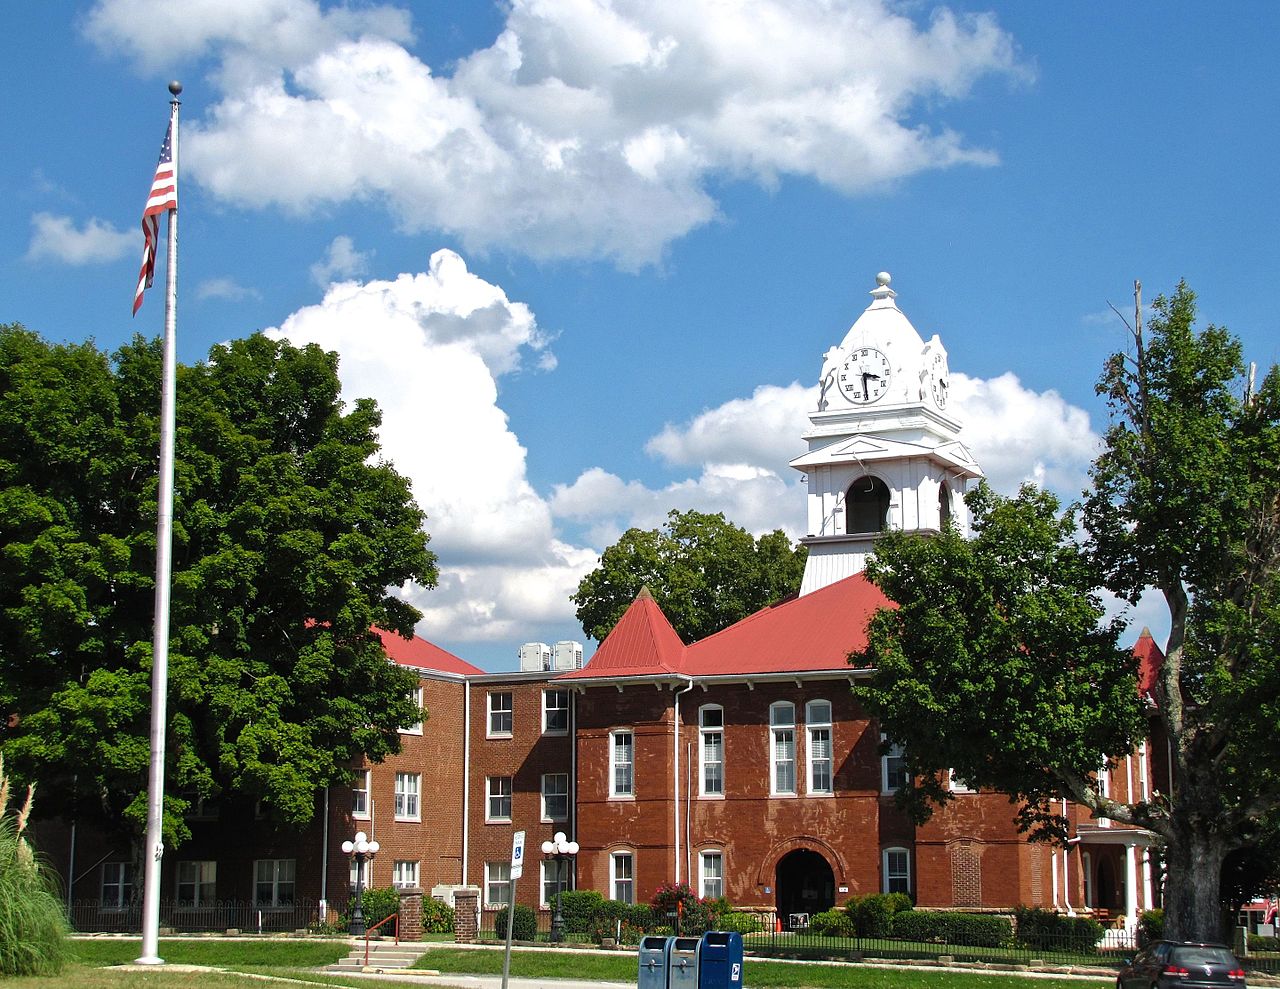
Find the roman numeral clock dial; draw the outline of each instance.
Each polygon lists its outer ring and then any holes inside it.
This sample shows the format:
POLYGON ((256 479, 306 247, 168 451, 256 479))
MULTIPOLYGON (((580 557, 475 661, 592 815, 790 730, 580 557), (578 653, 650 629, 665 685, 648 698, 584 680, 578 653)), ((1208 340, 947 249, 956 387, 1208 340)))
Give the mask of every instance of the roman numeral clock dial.
POLYGON ((891 368, 887 357, 879 350, 872 348, 862 348, 850 354, 839 370, 838 383, 845 396, 856 404, 869 404, 879 399, 888 389, 891 378, 891 368))

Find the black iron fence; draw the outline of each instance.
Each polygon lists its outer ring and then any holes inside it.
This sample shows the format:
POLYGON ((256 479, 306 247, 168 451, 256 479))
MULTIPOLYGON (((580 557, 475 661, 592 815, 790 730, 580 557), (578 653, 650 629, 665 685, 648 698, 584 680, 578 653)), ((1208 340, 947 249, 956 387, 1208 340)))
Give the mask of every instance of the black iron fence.
MULTIPOLYGON (((261 934, 318 930, 332 918, 336 903, 328 904, 330 917, 321 916, 321 906, 318 902, 300 900, 276 906, 265 906, 246 901, 214 901, 197 905, 175 901, 162 901, 159 908, 160 928, 178 933, 223 933, 230 930, 261 934)), ((104 906, 98 901, 75 901, 69 905, 68 918, 73 929, 82 933, 117 933, 140 934, 142 929, 142 901, 119 907, 104 906)))

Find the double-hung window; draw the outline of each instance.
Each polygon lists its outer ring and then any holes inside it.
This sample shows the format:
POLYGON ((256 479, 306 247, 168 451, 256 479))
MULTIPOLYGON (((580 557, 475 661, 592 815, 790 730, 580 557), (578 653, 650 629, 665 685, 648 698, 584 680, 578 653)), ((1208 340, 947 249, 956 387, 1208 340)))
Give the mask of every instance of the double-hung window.
POLYGON ((554 904, 557 893, 561 893, 570 889, 569 878, 569 861, 563 858, 559 859, 544 859, 541 863, 541 894, 540 905, 549 906, 554 904))
POLYGON ((407 889, 417 888, 419 883, 419 861, 405 860, 396 860, 393 866, 393 885, 398 888, 407 889))
POLYGON ((723 708, 717 705, 704 705, 699 711, 700 753, 700 795, 718 797, 724 795, 724 719, 723 708))
POLYGON ((771 793, 778 795, 792 794, 796 793, 795 758, 795 708, 791 702, 776 702, 770 706, 770 738, 772 773, 771 780, 771 793))
POLYGON ((420 815, 421 775, 417 773, 396 773, 395 778, 394 803, 394 816, 397 821, 420 821, 420 815))
POLYGON ((542 775, 542 820, 550 822, 562 822, 568 819, 569 798, 568 793, 568 773, 553 773, 542 775))
POLYGON ((511 890, 510 863, 506 861, 485 862, 485 906, 500 906, 510 904, 511 890))
MULTIPOLYGON (((420 684, 417 688, 410 692, 410 699, 418 709, 420 713, 424 706, 424 689, 420 684)), ((423 732, 423 722, 420 720, 407 728, 401 729, 401 734, 408 734, 421 735, 423 732)))
POLYGON ((543 692, 543 734, 566 734, 569 726, 569 692, 565 689, 548 689, 543 692))
POLYGON ((366 769, 357 772, 352 789, 352 817, 359 819, 369 819, 371 814, 370 805, 371 770, 366 769))
POLYGON ((255 905, 262 907, 276 907, 292 905, 295 894, 295 881, 296 859, 265 859, 255 861, 255 905))
POLYGON ((513 696, 511 692, 492 692, 487 695, 488 711, 487 733, 489 737, 511 737, 513 730, 513 696))
POLYGON ((486 822, 510 822, 512 815, 512 802, 513 782, 512 777, 486 777, 487 798, 486 803, 486 822))
POLYGON ((177 865, 177 882, 176 897, 178 906, 187 907, 209 906, 216 900, 216 861, 179 861, 177 865))
POLYGON ((634 904, 634 863, 633 854, 629 852, 619 852, 611 854, 610 898, 623 903, 634 904))
POLYGON ((832 707, 830 702, 825 700, 815 700, 807 703, 806 714, 808 778, 808 793, 813 794, 829 794, 833 792, 833 776, 832 707))
POLYGON ((724 895, 723 874, 723 857, 721 851, 705 851, 700 854, 700 881, 701 897, 708 899, 718 899, 724 895))
POLYGON ((372 888, 373 859, 369 857, 358 863, 354 856, 349 859, 349 882, 350 888, 353 892, 357 887, 358 883, 366 888, 372 888))
POLYGON ((610 797, 634 797, 634 734, 629 730, 615 730, 610 737, 610 797))
POLYGON ((132 898, 133 882, 131 864, 126 862, 107 862, 102 865, 101 907, 105 909, 121 909, 128 906, 132 898))
MULTIPOLYGON (((894 744, 889 746, 888 751, 881 757, 882 779, 882 792, 887 794, 896 792, 909 781, 905 766, 904 750, 901 745, 894 744)), ((882 732, 881 737, 882 742, 887 741, 887 737, 882 732)))
POLYGON ((908 849, 899 847, 885 849, 883 853, 883 886, 882 891, 886 893, 910 893, 911 880, 910 869, 910 853, 908 849))

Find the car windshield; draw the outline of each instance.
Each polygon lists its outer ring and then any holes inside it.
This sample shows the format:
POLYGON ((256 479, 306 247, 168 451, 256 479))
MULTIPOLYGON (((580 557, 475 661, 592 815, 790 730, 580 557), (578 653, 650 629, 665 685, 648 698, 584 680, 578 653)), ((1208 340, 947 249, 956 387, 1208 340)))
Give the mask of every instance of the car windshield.
POLYGON ((1235 966, 1235 958, 1226 948, 1203 946, 1181 946, 1175 948, 1172 960, 1179 965, 1186 966, 1211 964, 1235 966))

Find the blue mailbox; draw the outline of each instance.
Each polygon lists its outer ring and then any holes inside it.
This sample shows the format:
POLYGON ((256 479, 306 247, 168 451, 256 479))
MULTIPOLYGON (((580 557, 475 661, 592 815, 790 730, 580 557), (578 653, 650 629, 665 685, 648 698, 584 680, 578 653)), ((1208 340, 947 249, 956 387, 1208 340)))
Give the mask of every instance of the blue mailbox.
POLYGON ((674 938, 659 936, 647 936, 641 939, 638 956, 638 972, 637 989, 667 989, 669 947, 674 938))
POLYGON ((736 932, 710 931, 703 935, 698 948, 698 989, 742 989, 743 953, 742 935, 736 932))

